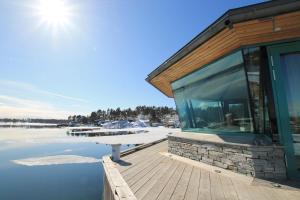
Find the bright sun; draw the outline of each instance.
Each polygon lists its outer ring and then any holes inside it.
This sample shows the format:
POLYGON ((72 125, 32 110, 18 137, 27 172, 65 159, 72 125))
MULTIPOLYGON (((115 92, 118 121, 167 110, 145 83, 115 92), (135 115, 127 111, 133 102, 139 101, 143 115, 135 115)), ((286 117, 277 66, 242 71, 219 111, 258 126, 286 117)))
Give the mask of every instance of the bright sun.
POLYGON ((47 26, 52 28, 53 29, 64 28, 69 25, 71 24, 70 19, 72 15, 72 10, 70 6, 63 0, 40 0, 37 6, 36 7, 37 15, 39 16, 41 25, 47 25, 47 26))

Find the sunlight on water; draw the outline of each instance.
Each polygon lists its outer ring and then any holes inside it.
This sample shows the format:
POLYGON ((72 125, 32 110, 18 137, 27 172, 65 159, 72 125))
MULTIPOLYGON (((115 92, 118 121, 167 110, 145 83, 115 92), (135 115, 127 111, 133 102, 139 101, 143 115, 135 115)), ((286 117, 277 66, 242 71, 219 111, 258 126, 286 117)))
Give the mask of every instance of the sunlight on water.
MULTIPOLYGON (((77 200, 82 199, 97 200, 102 199, 102 180, 103 170, 100 162, 102 156, 111 153, 111 147, 108 145, 84 141, 86 137, 79 138, 75 138, 67 136, 66 129, 33 129, 11 128, 0 128, 0 199, 7 200, 22 199, 41 200, 55 199, 70 200, 68 199, 77 200)), ((122 146, 123 150, 130 146, 122 146)))

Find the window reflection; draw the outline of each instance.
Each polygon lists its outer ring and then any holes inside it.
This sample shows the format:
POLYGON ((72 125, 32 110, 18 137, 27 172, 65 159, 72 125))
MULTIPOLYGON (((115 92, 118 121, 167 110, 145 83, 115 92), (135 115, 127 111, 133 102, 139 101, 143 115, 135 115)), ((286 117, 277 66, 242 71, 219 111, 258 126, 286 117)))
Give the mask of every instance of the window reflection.
POLYGON ((249 109, 248 92, 245 72, 243 66, 243 61, 241 52, 237 52, 217 61, 183 78, 176 81, 172 84, 177 110, 179 114, 183 129, 195 131, 208 130, 222 132, 252 132, 253 130, 252 122, 249 109))
POLYGON ((296 52, 298 53, 293 53, 281 55, 280 57, 283 80, 284 89, 286 94, 286 98, 288 106, 288 113, 290 128, 292 133, 295 158, 296 166, 300 172, 300 94, 299 90, 300 78, 300 53, 296 52))
POLYGON ((249 88, 252 112, 254 120, 254 129, 256 133, 266 134, 272 136, 274 141, 278 140, 277 136, 278 136, 275 110, 272 93, 271 82, 269 75, 266 49, 263 47, 251 47, 243 50, 244 58, 244 62, 249 88))
POLYGON ((262 86, 261 75, 260 77, 261 71, 261 67, 260 69, 261 62, 260 58, 261 58, 260 54, 261 54, 259 46, 254 48, 244 49, 244 55, 246 70, 249 86, 250 91, 250 95, 252 102, 253 115, 255 123, 254 127, 257 132, 263 132, 264 126, 264 116, 266 112, 264 110, 264 92, 261 88, 262 86))

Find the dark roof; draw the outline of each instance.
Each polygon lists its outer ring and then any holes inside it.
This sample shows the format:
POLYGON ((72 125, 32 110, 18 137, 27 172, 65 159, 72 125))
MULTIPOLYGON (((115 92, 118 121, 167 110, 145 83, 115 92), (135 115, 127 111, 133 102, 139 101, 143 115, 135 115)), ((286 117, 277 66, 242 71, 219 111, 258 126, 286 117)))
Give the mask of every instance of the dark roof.
POLYGON ((149 82, 153 78, 158 75, 172 65, 187 55, 206 41, 212 37, 225 28, 229 27, 233 24, 245 21, 261 18, 271 17, 277 15, 289 12, 300 10, 300 0, 274 0, 243 7, 228 10, 224 14, 208 27, 194 38, 182 48, 173 55, 153 71, 150 73, 146 79, 149 82))

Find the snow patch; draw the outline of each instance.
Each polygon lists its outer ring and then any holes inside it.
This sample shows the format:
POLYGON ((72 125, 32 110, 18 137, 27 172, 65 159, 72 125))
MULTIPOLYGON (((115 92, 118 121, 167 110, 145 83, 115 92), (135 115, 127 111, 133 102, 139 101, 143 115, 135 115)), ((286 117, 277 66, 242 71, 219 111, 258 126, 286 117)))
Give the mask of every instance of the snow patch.
POLYGON ((11 160, 16 164, 28 166, 37 166, 54 165, 67 164, 86 163, 94 163, 101 162, 101 159, 97 159, 92 157, 86 157, 74 155, 57 155, 53 156, 37 157, 23 159, 15 160, 11 160))
POLYGON ((134 128, 143 128, 148 127, 148 125, 145 121, 141 120, 133 121, 135 122, 130 122, 126 120, 118 120, 120 121, 116 121, 108 122, 103 124, 102 127, 106 129, 117 129, 134 128))

